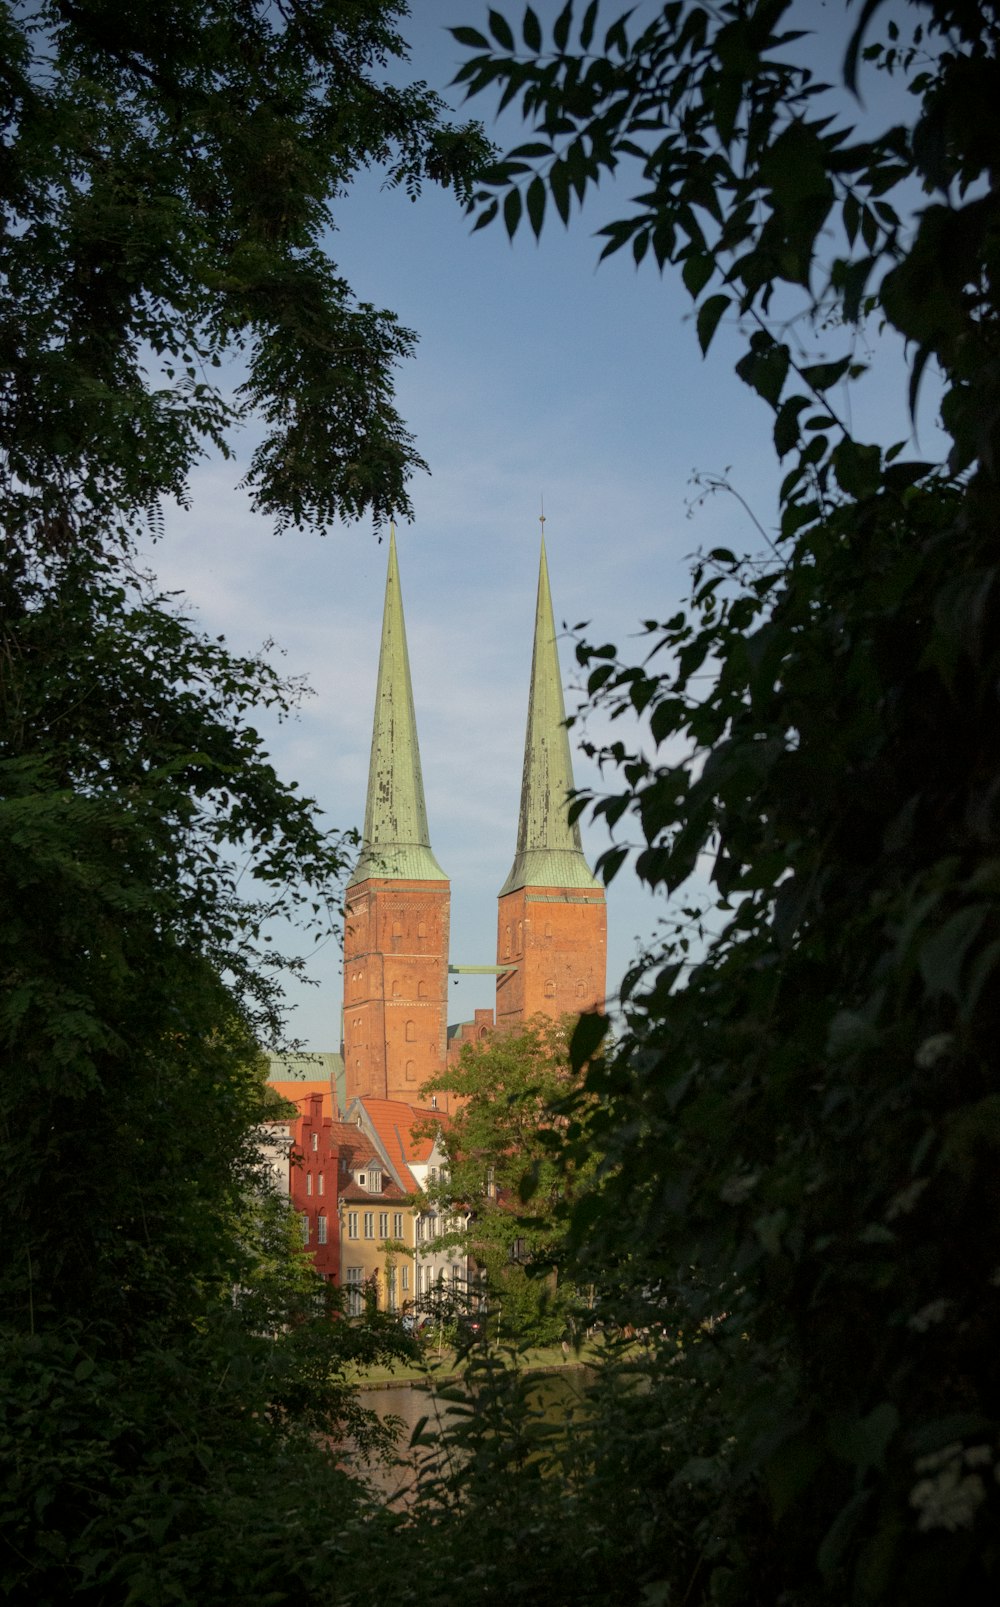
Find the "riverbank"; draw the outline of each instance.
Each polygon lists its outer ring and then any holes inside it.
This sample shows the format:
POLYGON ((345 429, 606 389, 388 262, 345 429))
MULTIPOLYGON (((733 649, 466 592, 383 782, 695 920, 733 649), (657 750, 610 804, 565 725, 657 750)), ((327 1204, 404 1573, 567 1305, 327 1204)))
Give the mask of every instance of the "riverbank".
MULTIPOLYGON (((382 1366, 353 1370, 347 1380, 360 1390, 406 1388, 416 1383, 429 1381, 435 1384, 448 1384, 461 1379, 470 1353, 461 1354, 448 1346, 430 1345, 420 1358, 412 1362, 399 1361, 382 1366)), ((515 1348, 502 1347, 492 1352, 501 1356, 507 1365, 522 1371, 535 1373, 560 1372, 569 1368, 596 1364, 603 1354, 603 1347, 597 1342, 589 1341, 578 1349, 570 1349, 565 1355, 560 1346, 515 1348)))

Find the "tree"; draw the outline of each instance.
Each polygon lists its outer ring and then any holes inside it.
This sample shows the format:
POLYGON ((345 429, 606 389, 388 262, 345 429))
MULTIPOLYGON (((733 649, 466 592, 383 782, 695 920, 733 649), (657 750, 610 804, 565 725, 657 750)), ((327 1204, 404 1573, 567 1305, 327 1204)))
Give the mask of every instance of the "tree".
POLYGON ((328 929, 346 844, 271 766, 252 719, 258 706, 288 713, 296 692, 267 665, 205 638, 136 572, 132 536, 169 495, 183 499, 190 466, 236 422, 257 418, 265 430, 247 477, 258 507, 296 525, 406 508, 405 477, 418 459, 391 402, 391 368, 412 342, 391 316, 356 300, 319 248, 336 197, 363 164, 386 163, 392 181, 462 183, 482 144, 475 130, 445 127, 435 96, 379 82, 387 57, 401 50, 393 5, 302 3, 121 8, 90 0, 53 0, 30 8, 2 5, 5 140, 0 256, 0 407, 3 419, 0 572, 0 1366, 1 1374, 0 1581, 12 1602, 218 1601, 319 1592, 332 1509, 343 1518, 343 1556, 372 1513, 366 1494, 329 1455, 330 1436, 379 1435, 344 1384, 347 1362, 406 1348, 391 1326, 338 1324, 329 1295, 289 1252, 285 1216, 260 1202, 256 1125, 265 1114, 258 1046, 281 1030, 281 962, 270 959, 266 921, 279 913, 328 929), (225 355, 245 364, 234 399, 216 374, 225 355))
MULTIPOLYGON (((448 1159, 447 1175, 432 1193, 444 1212, 457 1201, 470 1212, 468 1227, 456 1236, 482 1269, 487 1299, 504 1335, 546 1343, 563 1336, 575 1299, 571 1286, 556 1283, 555 1271, 570 1202, 579 1191, 589 1170, 585 1160, 574 1173, 555 1159, 567 1125, 559 1110, 574 1084, 567 1056, 568 1026, 538 1019, 514 1034, 496 1037, 482 1045, 464 1044, 458 1062, 427 1084, 426 1092, 443 1091, 458 1096, 459 1104, 442 1136, 448 1159)), ((583 1109, 577 1112, 575 1137, 582 1132, 583 1109)))
POLYGON ((406 55, 395 21, 405 8, 378 0, 346 6, 327 0, 189 2, 121 11, 98 0, 49 0, 27 9, 5 1, 0 14, 5 65, 0 84, 7 153, 0 199, 4 227, 0 258, 4 478, 0 514, 9 541, 107 540, 115 523, 154 509, 163 497, 185 498, 189 469, 209 446, 225 451, 229 427, 254 417, 264 428, 245 479, 257 506, 283 523, 324 525, 336 518, 407 511, 406 478, 420 460, 392 402, 392 370, 415 342, 393 315, 357 298, 322 249, 337 199, 360 169, 377 163, 414 193, 425 179, 462 189, 486 149, 476 128, 447 125, 440 101, 420 83, 397 89, 381 75, 389 59, 406 55), (243 365, 237 384, 218 372, 224 357, 243 365))
MULTIPOLYGON (((597 36, 597 5, 562 9, 546 54, 538 16, 526 10, 519 54, 510 23, 493 11, 486 35, 454 30, 472 54, 458 75, 474 94, 495 83, 505 103, 519 96, 533 136, 497 164, 477 202, 478 220, 542 229, 548 201, 565 221, 604 172, 635 166, 643 184, 631 215, 604 227, 605 247, 679 269, 695 301, 702 349, 726 316, 748 336, 737 371, 774 411, 775 451, 791 459, 773 539, 745 556, 720 548, 697 559, 690 608, 648 627, 650 654, 638 665, 581 642, 593 697, 642 717, 645 740, 609 746, 622 785, 593 806, 613 824, 636 823, 638 875, 675 896, 707 856, 717 902, 699 954, 680 933, 625 980, 630 1030, 619 1059, 587 1080, 607 1120, 599 1214, 576 1220, 579 1269, 618 1267, 637 1319, 658 1315, 673 1336, 644 1396, 653 1439, 623 1435, 629 1396, 604 1424, 616 1484, 602 1483, 609 1523, 632 1498, 644 1521, 628 1539, 629 1579, 655 1601, 913 1602, 990 1599, 996 1589, 999 1232, 991 1195, 998 1161, 996 1011, 1000 932, 997 884, 998 485, 997 145, 986 110, 1000 91, 996 10, 943 0, 893 8, 882 39, 869 40, 881 6, 872 0, 844 32, 844 80, 853 89, 862 58, 912 90, 913 117, 866 138, 816 104, 823 87, 796 59, 795 15, 783 0, 717 6, 670 3, 633 36, 626 16, 597 36), (949 460, 931 465, 851 434, 844 390, 857 375, 856 331, 871 314, 908 341, 911 404, 929 365, 940 373, 949 460), (681 763, 656 758, 668 738, 688 751, 681 763)), ((701 919, 690 898, 677 927, 701 919)), ((605 860, 611 874, 626 856, 617 845, 605 860)))

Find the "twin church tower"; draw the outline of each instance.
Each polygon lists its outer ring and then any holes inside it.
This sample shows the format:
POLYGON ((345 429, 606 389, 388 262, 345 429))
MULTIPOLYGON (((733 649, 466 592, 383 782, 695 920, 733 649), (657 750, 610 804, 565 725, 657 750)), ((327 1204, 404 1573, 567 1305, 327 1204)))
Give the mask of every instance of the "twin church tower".
MULTIPOLYGON (((421 1086, 444 1068, 451 1041, 454 1048, 469 1031, 448 1028, 450 883, 430 847, 395 541, 391 532, 362 853, 347 888, 345 917, 343 1058, 347 1096, 418 1103, 421 1086)), ((513 865, 499 893, 496 965, 496 1013, 476 1011, 475 1037, 515 1029, 537 1014, 555 1018, 604 1006, 606 982, 606 918, 604 889, 584 860, 578 824, 567 822, 567 800, 573 776, 543 538, 540 565, 517 843, 513 865)))

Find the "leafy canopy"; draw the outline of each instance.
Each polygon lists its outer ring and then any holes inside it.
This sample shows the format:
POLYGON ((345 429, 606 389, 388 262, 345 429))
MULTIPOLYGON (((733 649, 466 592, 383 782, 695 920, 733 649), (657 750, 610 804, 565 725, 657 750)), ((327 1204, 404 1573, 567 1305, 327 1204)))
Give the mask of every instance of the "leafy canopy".
POLYGON ((246 476, 256 506, 283 524, 324 526, 337 518, 408 510, 405 480, 420 460, 392 401, 392 369, 414 346, 414 334, 354 293, 325 253, 338 199, 360 169, 375 164, 414 193, 426 179, 463 190, 486 149, 476 127, 445 123, 442 102, 419 82, 399 89, 386 80, 387 62, 405 54, 395 3, 216 1, 126 8, 96 0, 46 0, 27 8, 5 0, 0 10, 0 100, 7 152, 0 188, 0 322, 3 465, 0 517, 10 539, 104 525, 170 497, 185 499, 189 470, 210 446, 227 453, 232 426, 254 419, 262 431, 246 476))
POLYGON ((724 317, 744 336, 737 372, 773 411, 775 452, 789 464, 773 529, 743 554, 736 544, 698 556, 688 608, 647 625, 649 653, 638 664, 580 642, 593 697, 640 720, 638 740, 612 742, 602 756, 619 787, 593 806, 636 840, 635 869, 651 885, 684 897, 671 934, 624 982, 629 1031, 620 1054, 587 1085, 601 1104, 603 1190, 575 1215, 576 1275, 609 1285, 617 1309, 667 1335, 643 1383, 652 1439, 627 1436, 627 1391, 593 1442, 616 1469, 605 1511, 642 1510, 644 1523, 618 1543, 592 1504, 593 1532, 652 1601, 924 1603, 995 1595, 1000 1395, 995 1357, 1000 1239, 990 1202, 999 1158, 996 1001, 1000 944, 995 689, 1000 675, 997 302, 998 28, 995 8, 949 0, 843 10, 843 79, 853 89, 862 61, 903 81, 912 113, 862 138, 801 59, 798 11, 782 0, 703 6, 678 0, 644 21, 566 4, 546 33, 530 6, 519 28, 491 11, 488 32, 454 30, 470 54, 458 75, 473 95, 496 85, 502 104, 519 100, 532 136, 493 166, 474 203, 477 220, 542 231, 550 204, 565 222, 610 171, 640 175, 630 214, 604 227, 604 246, 682 273, 705 351, 724 317), (929 363, 940 377, 948 460, 931 465, 851 431, 849 400, 863 322, 871 314, 907 341, 911 404, 929 363), (690 880, 704 866, 716 906, 702 927, 690 880))

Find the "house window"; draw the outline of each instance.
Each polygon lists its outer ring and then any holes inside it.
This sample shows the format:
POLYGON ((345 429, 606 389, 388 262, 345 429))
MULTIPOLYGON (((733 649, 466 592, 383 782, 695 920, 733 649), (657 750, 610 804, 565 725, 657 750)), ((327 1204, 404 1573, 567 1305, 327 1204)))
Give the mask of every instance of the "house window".
POLYGON ((327 1242, 327 1219, 326 1215, 321 1213, 317 1219, 317 1241, 319 1245, 325 1245, 327 1242))
POLYGON ((348 1294, 348 1314, 352 1316, 358 1316, 362 1313, 363 1303, 362 1283, 363 1279, 363 1268, 359 1266, 346 1268, 346 1278, 348 1294))
POLYGON ((307 1196, 312 1195, 313 1189, 313 1178, 311 1173, 307 1173, 306 1178, 306 1190, 307 1196))
POLYGON ((358 1182, 360 1187, 365 1188, 367 1187, 367 1173, 360 1173, 358 1177, 358 1182))
POLYGON ((302 1213, 300 1217, 301 1232, 303 1245, 308 1245, 310 1234, 310 1227, 308 1215, 302 1213))
POLYGON ((403 1238, 403 1216, 401 1212, 394 1213, 393 1226, 393 1234, 395 1239, 401 1241, 403 1238))
POLYGON ((347 1219, 348 1223, 348 1238, 356 1240, 358 1237, 358 1227, 359 1215, 357 1211, 349 1211, 347 1219))
POLYGON ((408 1292, 409 1288, 409 1267, 408 1263, 404 1263, 401 1269, 401 1288, 404 1293, 408 1292))
POLYGON ((437 1096, 432 1094, 431 1099, 431 1110, 437 1110, 437 1096))
POLYGON ((418 1216, 416 1220, 415 1229, 416 1242, 422 1242, 424 1238, 425 1228, 425 1222, 423 1216, 418 1216))
POLYGON ((415 1291, 418 1298, 422 1293, 423 1275, 424 1269, 419 1262, 416 1267, 416 1278, 415 1291))
POLYGON ((319 1195, 324 1195, 325 1191, 325 1178, 324 1173, 320 1172, 317 1178, 317 1191, 319 1195))
POLYGON ((364 1213, 364 1238, 369 1239, 374 1238, 374 1213, 369 1211, 364 1213))
POLYGON ((386 1212, 379 1212, 379 1238, 383 1240, 388 1237, 388 1228, 389 1214, 386 1212))

